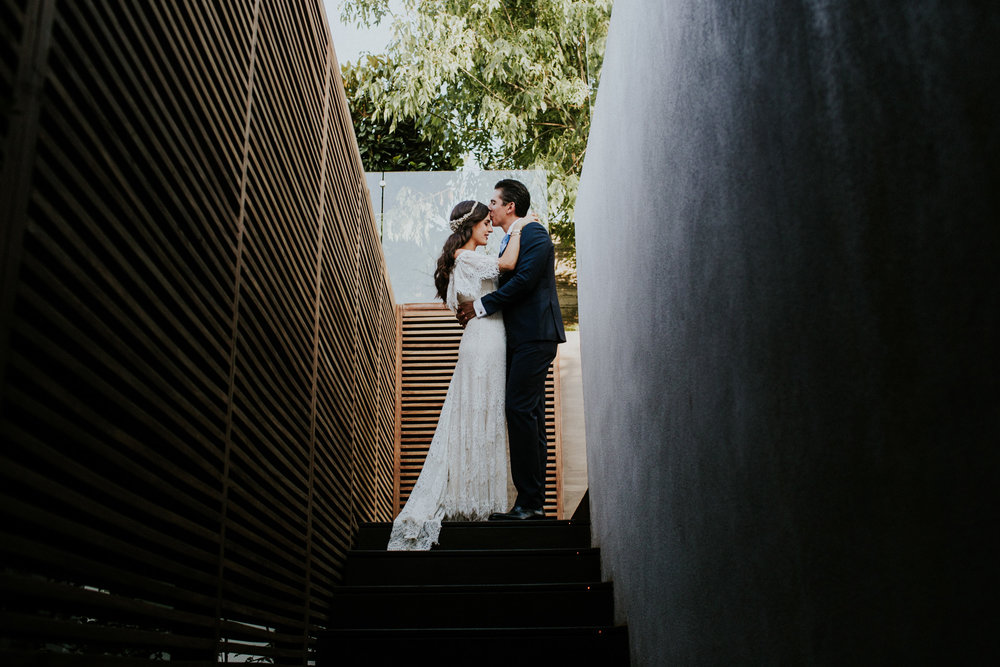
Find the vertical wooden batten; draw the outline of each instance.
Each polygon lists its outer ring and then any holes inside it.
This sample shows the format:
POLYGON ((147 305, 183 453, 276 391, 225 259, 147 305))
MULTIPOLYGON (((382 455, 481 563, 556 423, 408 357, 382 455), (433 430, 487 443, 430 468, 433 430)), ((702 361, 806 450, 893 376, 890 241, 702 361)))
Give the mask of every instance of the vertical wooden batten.
POLYGON ((402 388, 403 384, 402 363, 403 322, 405 306, 399 303, 395 308, 396 343, 395 385, 393 451, 393 519, 403 506, 400 501, 402 484, 401 477, 402 451, 402 388))

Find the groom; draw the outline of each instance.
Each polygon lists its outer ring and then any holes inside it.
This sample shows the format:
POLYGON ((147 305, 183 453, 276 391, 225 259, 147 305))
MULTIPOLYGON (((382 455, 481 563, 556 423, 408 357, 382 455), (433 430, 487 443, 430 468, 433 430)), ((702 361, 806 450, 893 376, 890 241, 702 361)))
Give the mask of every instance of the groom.
MULTIPOLYGON (((529 222, 513 233, 521 235, 520 251, 514 271, 500 275, 499 289, 471 303, 463 303, 456 315, 463 328, 472 317, 483 317, 502 309, 506 332, 507 356, 506 411, 512 478, 518 494, 514 505, 510 512, 493 514, 490 520, 520 520, 544 517, 544 494, 547 447, 544 394, 547 371, 556 354, 558 344, 566 341, 555 285, 553 244, 546 229, 537 222, 529 222)), ((501 243, 500 256, 506 247, 511 224, 528 214, 531 199, 527 188, 519 181, 506 179, 497 182, 489 207, 493 225, 502 227, 506 235, 501 243)))

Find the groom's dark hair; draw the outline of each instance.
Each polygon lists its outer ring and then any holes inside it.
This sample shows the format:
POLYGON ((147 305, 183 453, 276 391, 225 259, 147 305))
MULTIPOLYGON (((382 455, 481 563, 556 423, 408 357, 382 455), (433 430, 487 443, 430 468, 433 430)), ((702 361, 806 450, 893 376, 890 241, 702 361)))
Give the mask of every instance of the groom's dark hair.
POLYGON ((515 203, 515 214, 520 217, 526 216, 530 208, 530 195, 525 185, 519 181, 511 179, 504 179, 496 183, 495 188, 501 191, 502 199, 504 203, 515 203))

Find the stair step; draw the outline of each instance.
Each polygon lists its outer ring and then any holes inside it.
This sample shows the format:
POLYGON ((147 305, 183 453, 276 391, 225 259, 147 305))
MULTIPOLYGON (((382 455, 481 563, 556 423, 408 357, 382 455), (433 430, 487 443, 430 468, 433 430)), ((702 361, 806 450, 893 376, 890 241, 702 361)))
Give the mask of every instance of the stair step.
POLYGON ((437 550, 418 552, 398 552, 353 550, 347 554, 344 583, 349 586, 378 585, 545 583, 572 583, 600 581, 600 549, 592 548, 580 549, 503 549, 481 550, 437 550))
POLYGON ((519 664, 574 664, 616 667, 630 664, 627 627, 594 626, 586 627, 387 629, 351 630, 330 630, 319 634, 317 667, 360 665, 372 666, 410 664, 431 664, 444 666, 473 665, 486 667, 519 664))
POLYGON ((573 626, 603 626, 612 624, 613 604, 611 583, 592 582, 569 584, 518 584, 407 586, 348 586, 337 589, 332 601, 329 619, 330 626, 338 628, 423 628, 573 626))
MULTIPOLYGON (((590 521, 531 520, 527 521, 462 522, 443 522, 437 549, 453 550, 468 549, 555 548, 586 548, 590 546, 590 521)), ((356 549, 367 550, 385 549, 391 532, 391 522, 365 523, 360 526, 356 549)))
POLYGON ((444 522, 438 547, 426 552, 386 552, 391 523, 370 523, 361 525, 355 548, 347 554, 343 583, 335 589, 326 621, 329 629, 318 634, 317 665, 377 665, 424 664, 447 665, 577 664, 629 665, 628 628, 613 626, 613 584, 600 582, 600 549, 590 547, 590 521, 578 519, 568 521, 444 522))

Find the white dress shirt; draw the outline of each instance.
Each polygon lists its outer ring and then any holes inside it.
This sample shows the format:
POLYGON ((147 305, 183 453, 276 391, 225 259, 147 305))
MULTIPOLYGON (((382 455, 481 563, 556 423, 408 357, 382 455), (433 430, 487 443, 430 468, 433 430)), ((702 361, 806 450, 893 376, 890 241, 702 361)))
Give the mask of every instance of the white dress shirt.
MULTIPOLYGON (((474 309, 476 314, 476 318, 480 318, 486 316, 487 314, 480 298, 477 298, 473 303, 474 309)), ((501 255, 507 244, 508 244, 510 237, 509 231, 505 236, 501 243, 501 255)))

